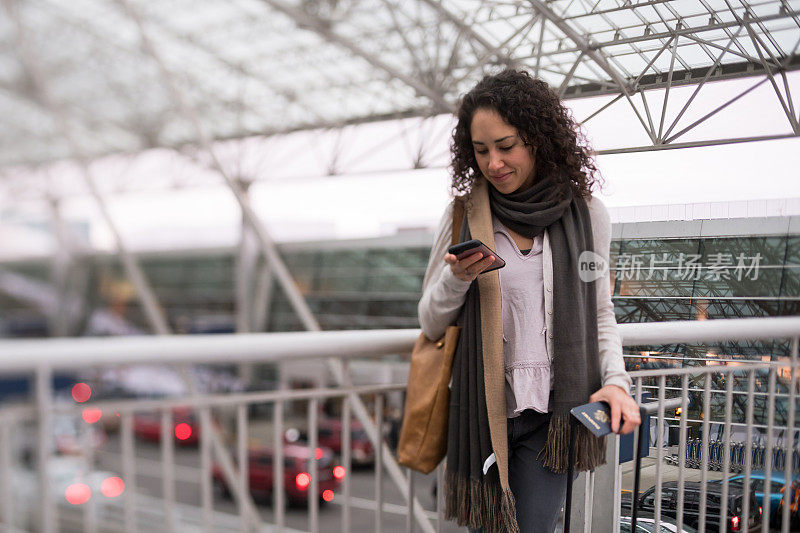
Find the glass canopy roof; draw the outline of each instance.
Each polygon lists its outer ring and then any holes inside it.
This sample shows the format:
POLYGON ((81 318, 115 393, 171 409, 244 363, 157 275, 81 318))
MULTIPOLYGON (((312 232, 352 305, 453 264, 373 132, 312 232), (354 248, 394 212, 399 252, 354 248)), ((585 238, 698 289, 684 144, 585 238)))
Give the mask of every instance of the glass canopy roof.
POLYGON ((786 73, 800 66, 800 0, 687 0, 530 0, 526 1, 428 0, 164 0, 155 3, 138 0, 1 0, 0 31, 0 168, 37 165, 65 158, 91 158, 114 153, 137 153, 153 147, 180 147, 205 138, 210 141, 276 134, 397 118, 431 116, 451 112, 459 96, 485 74, 507 65, 529 68, 568 98, 605 94, 630 105, 654 147, 671 142, 668 125, 659 124, 659 109, 649 109, 640 93, 733 78, 757 77, 773 87, 787 118, 786 137, 800 134, 786 73))

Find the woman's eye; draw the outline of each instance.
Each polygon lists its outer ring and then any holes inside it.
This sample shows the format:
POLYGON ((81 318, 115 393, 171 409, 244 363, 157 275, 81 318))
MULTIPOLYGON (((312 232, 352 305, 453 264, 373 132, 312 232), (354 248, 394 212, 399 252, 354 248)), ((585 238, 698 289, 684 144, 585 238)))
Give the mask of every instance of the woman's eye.
POLYGON ((510 145, 510 146, 503 147, 499 147, 500 150, 506 152, 510 150, 514 147, 514 145, 510 145))
POLYGON ((479 154, 484 155, 488 153, 488 150, 475 150, 475 153, 479 154))

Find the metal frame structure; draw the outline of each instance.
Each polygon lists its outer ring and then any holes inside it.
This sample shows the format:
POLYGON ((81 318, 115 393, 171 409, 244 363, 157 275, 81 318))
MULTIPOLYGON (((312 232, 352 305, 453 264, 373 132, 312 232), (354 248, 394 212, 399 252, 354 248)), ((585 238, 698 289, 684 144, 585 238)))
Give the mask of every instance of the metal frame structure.
MULTIPOLYGON (((623 117, 641 133, 623 140, 596 138, 600 154, 655 150, 795 137, 800 134, 795 71, 800 64, 800 3, 792 0, 560 0, 545 2, 538 0, 248 0, 204 2, 202 9, 185 0, 164 4, 87 0, 67 4, 44 0, 5 0, 9 17, 0 21, 0 141, 0 166, 4 171, 3 186, 14 193, 25 188, 14 177, 58 160, 168 148, 186 153, 205 143, 196 136, 200 126, 209 142, 242 142, 255 136, 277 139, 302 130, 334 137, 319 154, 330 173, 342 172, 339 160, 364 142, 353 125, 410 117, 423 119, 451 113, 459 96, 483 75, 507 66, 528 68, 568 99, 595 97, 578 119, 585 123, 600 114, 623 117), (723 134, 704 134, 703 126, 724 114, 739 114, 750 93, 762 95, 759 106, 784 118, 769 131, 753 130, 743 123, 723 134), (17 39, 22 27, 39 56, 39 76, 32 74, 17 39), (747 80, 724 98, 704 99, 708 85, 724 80, 747 80), (194 111, 191 118, 175 100, 176 90, 194 111), (148 46, 135 36, 146 26, 148 46), (61 125, 66 120, 73 134, 70 142, 61 125)), ((414 127, 424 140, 401 168, 444 165, 442 145, 426 136, 427 120, 418 120, 414 127), (440 158, 417 157, 436 145, 440 158)), ((282 179, 272 168, 248 179, 282 179)), ((401 147, 406 136, 398 133, 392 145, 401 147)))

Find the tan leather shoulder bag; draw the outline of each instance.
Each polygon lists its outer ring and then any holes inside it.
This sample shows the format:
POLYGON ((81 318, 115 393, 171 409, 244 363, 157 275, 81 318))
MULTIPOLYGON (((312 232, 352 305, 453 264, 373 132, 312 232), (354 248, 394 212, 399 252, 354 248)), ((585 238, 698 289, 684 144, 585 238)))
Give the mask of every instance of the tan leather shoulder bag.
MULTIPOLYGON (((427 474, 437 467, 446 454, 448 425, 449 399, 449 387, 453 358, 461 327, 453 325, 447 328, 444 337, 436 341, 429 340, 422 332, 414 345, 411 357, 403 421, 397 450, 399 463, 407 467, 427 474)), ((451 243, 457 244, 466 204, 462 198, 456 198, 453 210, 453 227, 451 243)))

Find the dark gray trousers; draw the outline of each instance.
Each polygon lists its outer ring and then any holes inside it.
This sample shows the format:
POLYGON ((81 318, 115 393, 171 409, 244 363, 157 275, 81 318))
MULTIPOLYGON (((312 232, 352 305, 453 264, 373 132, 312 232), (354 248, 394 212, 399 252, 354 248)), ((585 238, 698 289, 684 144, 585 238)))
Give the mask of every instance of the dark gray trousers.
POLYGON ((521 533, 552 533, 555 529, 561 509, 565 501, 567 478, 566 474, 555 474, 543 466, 537 456, 545 443, 550 418, 550 414, 544 414, 531 410, 526 410, 519 416, 507 420, 509 455, 509 480, 516 504, 517 520, 521 533))

